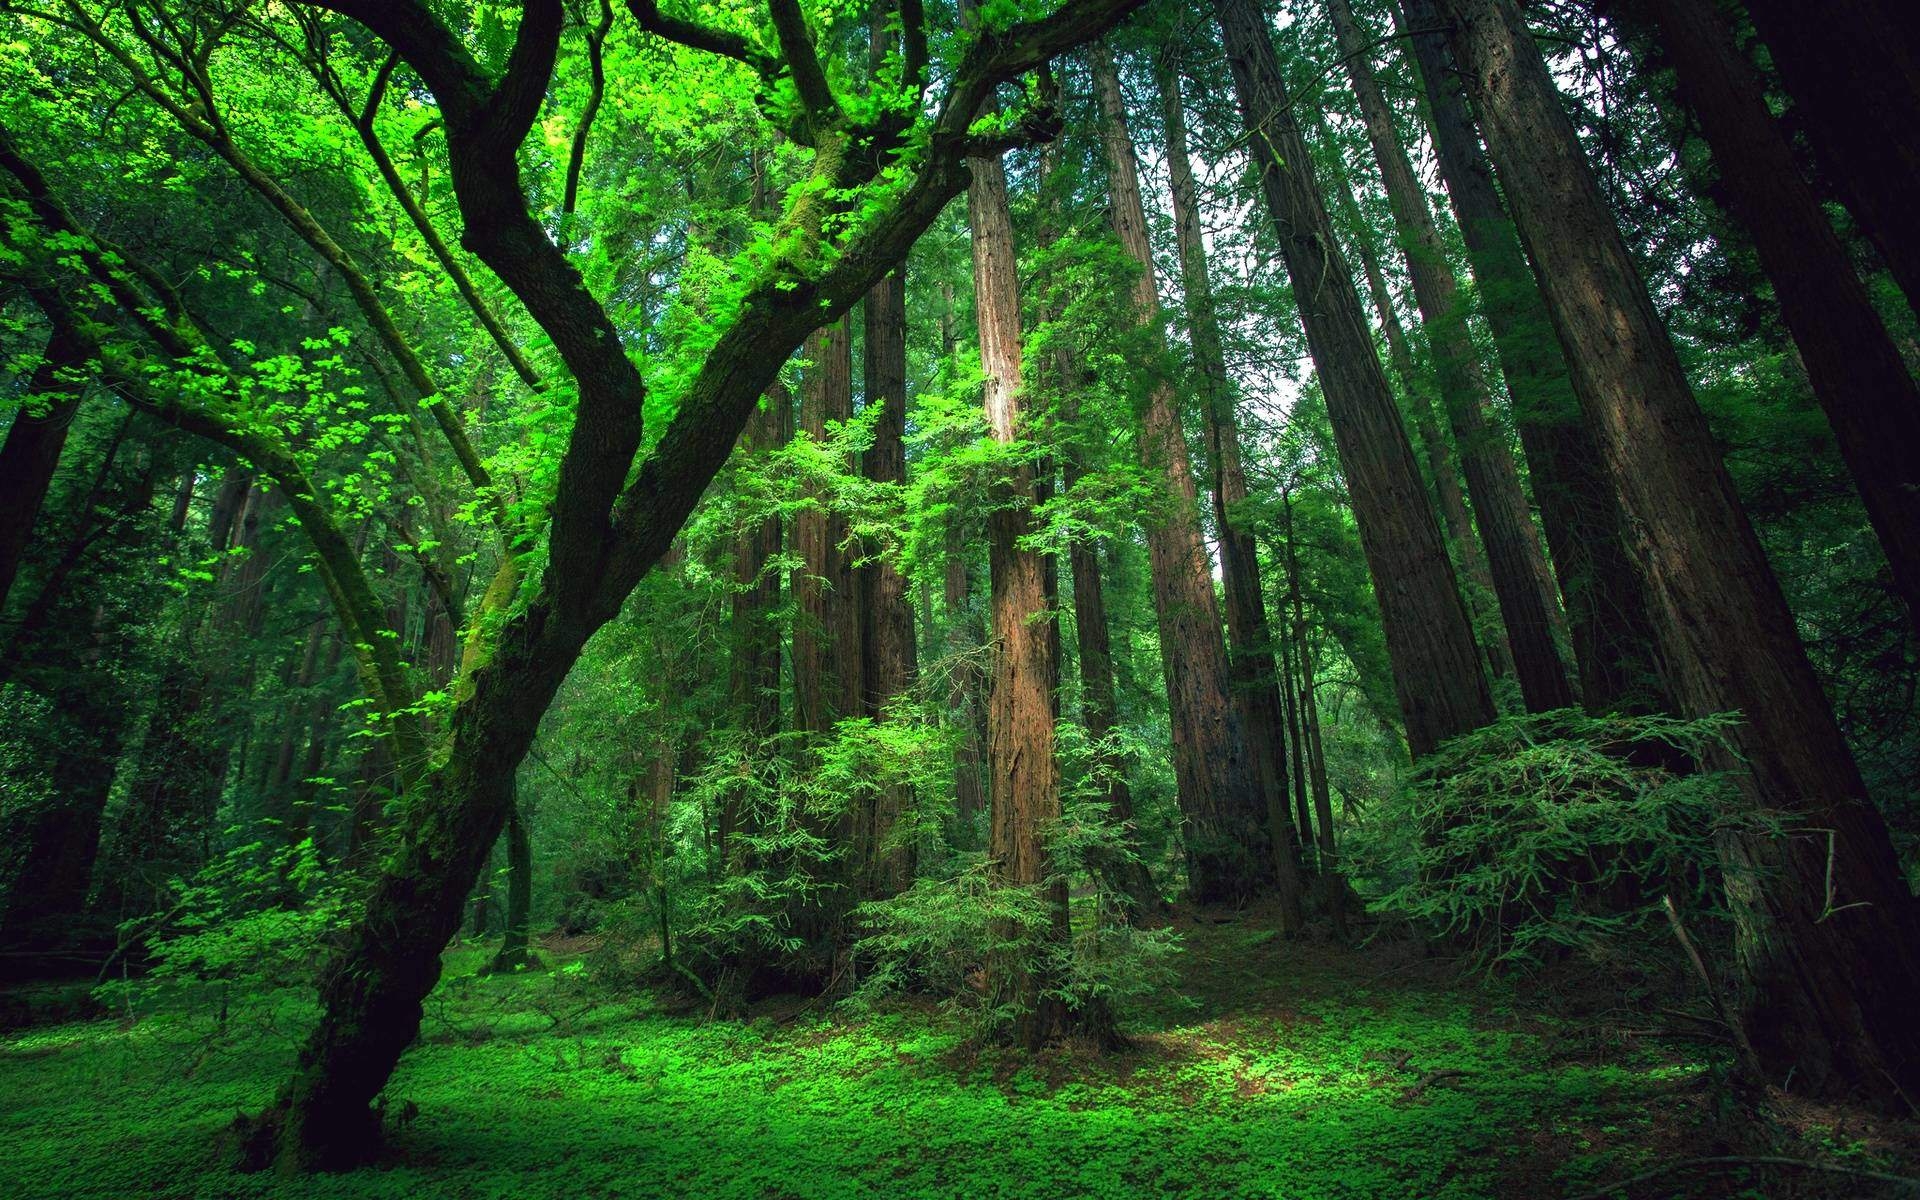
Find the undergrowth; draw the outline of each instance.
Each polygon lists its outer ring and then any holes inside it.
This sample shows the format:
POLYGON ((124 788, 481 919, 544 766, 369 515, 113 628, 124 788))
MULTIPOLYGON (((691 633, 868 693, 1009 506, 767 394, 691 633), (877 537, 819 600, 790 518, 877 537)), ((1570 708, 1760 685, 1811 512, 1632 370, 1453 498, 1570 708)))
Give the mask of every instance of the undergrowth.
POLYGON ((383 1166, 301 1181, 230 1174, 219 1155, 220 1130, 271 1096, 313 1014, 307 991, 292 989, 239 996, 221 1034, 194 994, 155 998, 150 1016, 36 1027, 0 1038, 0 1195, 23 1197, 218 1196, 383 1197, 1210 1197, 1367 1198, 1557 1195, 1612 1178, 1706 1137, 1719 1052, 1703 1044, 1515 1014, 1510 994, 1489 983, 1439 983, 1418 953, 1383 943, 1361 953, 1282 939, 1252 915, 1183 927, 1182 1001, 1146 1008, 1130 1028, 1131 1048, 1103 1057, 1070 1046, 1029 1058, 969 1039, 969 1021, 938 1007, 904 1000, 855 1012, 792 1000, 762 1006, 745 1021, 711 1021, 669 1013, 647 996, 597 985, 575 960, 527 975, 478 977, 483 948, 457 950, 388 1095, 393 1145, 383 1166))

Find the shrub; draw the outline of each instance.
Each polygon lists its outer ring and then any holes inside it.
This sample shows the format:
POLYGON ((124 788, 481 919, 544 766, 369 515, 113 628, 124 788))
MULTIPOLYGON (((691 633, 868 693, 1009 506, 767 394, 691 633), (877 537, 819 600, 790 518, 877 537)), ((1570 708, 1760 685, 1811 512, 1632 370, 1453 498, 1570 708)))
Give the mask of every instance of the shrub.
POLYGON ((1733 786, 1724 774, 1686 769, 1712 752, 1726 752, 1725 734, 1736 718, 1722 714, 1688 722, 1662 717, 1589 717, 1575 709, 1509 718, 1449 742, 1422 763, 1394 805, 1384 807, 1350 839, 1348 858, 1354 872, 1379 893, 1371 907, 1465 941, 1472 953, 1486 963, 1534 963, 1566 946, 1591 951, 1659 923, 1664 938, 1663 900, 1670 896, 1682 912, 1711 913, 1717 906, 1715 837, 1734 828, 1768 820, 1735 804, 1733 786))

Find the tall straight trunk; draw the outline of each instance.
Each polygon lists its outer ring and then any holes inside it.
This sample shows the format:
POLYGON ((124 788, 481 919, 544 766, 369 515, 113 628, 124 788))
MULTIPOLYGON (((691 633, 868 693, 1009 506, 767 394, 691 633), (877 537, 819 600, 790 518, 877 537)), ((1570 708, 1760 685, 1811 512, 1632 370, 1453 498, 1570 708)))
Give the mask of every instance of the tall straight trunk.
MULTIPOLYGON (((987 808, 983 770, 983 750, 986 740, 986 713, 983 701, 984 681, 977 652, 985 639, 972 599, 973 583, 966 550, 967 532, 964 516, 958 510, 950 514, 944 531, 942 597, 947 618, 946 651, 951 665, 948 686, 948 716, 956 730, 954 757, 956 833, 964 834, 959 844, 968 849, 976 817, 987 808)), ((942 360, 953 364, 958 344, 953 284, 941 284, 940 331, 942 360)))
MULTIPOLYGON (((762 742, 778 732, 780 721, 781 680, 781 636, 773 618, 780 604, 780 577, 770 566, 782 550, 782 529, 779 514, 769 514, 743 527, 736 535, 733 553, 729 695, 736 723, 762 742)), ((792 434, 792 403, 785 385, 771 386, 748 421, 740 442, 740 452, 751 460, 783 446, 792 434)), ((726 862, 730 837, 742 828, 739 805, 730 797, 718 813, 717 854, 726 862)))
MULTIPOLYGON (((93 605, 89 629, 72 661, 60 663, 50 675, 57 722, 47 751, 50 761, 48 795, 29 800, 8 813, 4 831, 10 840, 10 857, 18 866, 0 913, 0 978, 23 978, 71 969, 63 955, 92 950, 83 921, 100 846, 102 823, 122 751, 125 696, 114 680, 106 654, 113 632, 100 605, 93 605)), ((95 935, 110 932, 109 926, 91 931, 95 935)))
MULTIPOLYGON (((1074 537, 1068 544, 1068 566, 1074 609, 1076 644, 1081 686, 1082 724, 1096 748, 1096 770, 1100 772, 1107 817, 1122 833, 1129 857, 1116 856, 1098 865, 1104 882, 1111 892, 1124 899, 1128 911, 1120 916, 1129 921, 1163 912, 1167 906, 1145 861, 1139 857, 1135 812, 1123 756, 1112 745, 1112 735, 1119 721, 1110 628, 1098 542, 1088 537, 1074 537)), ((1079 423, 1079 393, 1090 377, 1065 344, 1056 342, 1049 367, 1057 397, 1056 420, 1069 427, 1079 423)), ((1058 143, 1052 143, 1041 152, 1042 186, 1049 193, 1038 237, 1044 251, 1056 244, 1062 224, 1058 191, 1047 184, 1057 165, 1058 143)), ((1071 438, 1062 462, 1062 480, 1069 497, 1087 476, 1086 452, 1079 438, 1071 438)), ((1063 313, 1049 300, 1047 320, 1058 323, 1063 313)))
MULTIPOLYGON (((1190 894, 1197 903, 1232 902, 1272 888, 1276 872, 1268 827, 1269 809, 1233 697, 1221 619, 1199 521, 1198 497, 1173 386, 1163 379, 1152 388, 1139 437, 1144 467, 1167 478, 1165 506, 1147 519, 1146 534, 1173 743, 1174 766, 1183 818, 1190 894)), ((1159 302, 1135 159, 1115 66, 1106 48, 1096 45, 1089 51, 1103 123, 1114 229, 1121 245, 1140 270, 1133 298, 1135 319, 1150 329, 1158 322, 1159 302)))
POLYGON ((1279 652, 1278 660, 1279 682, 1291 748, 1293 769, 1292 776, 1294 819, 1300 829, 1304 856, 1311 862, 1312 827, 1307 804, 1304 730, 1298 703, 1295 669, 1294 635, 1283 631, 1278 640, 1279 652))
POLYGON ((1330 792, 1319 714, 1315 656, 1309 643, 1297 539, 1293 519, 1292 493, 1283 491, 1285 566, 1293 640, 1299 649, 1300 674, 1298 708, 1317 831, 1315 846, 1322 892, 1336 936, 1344 939, 1348 934, 1347 912, 1358 904, 1339 869, 1330 792))
POLYGON ((1179 73, 1173 58, 1163 54, 1158 66, 1175 232, 1191 345, 1204 396, 1206 442, 1212 475, 1211 497, 1223 577, 1232 684, 1249 756, 1265 798, 1278 894, 1290 922, 1300 919, 1304 895, 1299 846, 1311 833, 1287 818, 1285 802, 1288 780, 1282 707, 1254 537, 1244 510, 1249 495, 1237 429, 1236 389, 1227 372, 1200 219, 1198 194, 1187 150, 1185 115, 1179 73))
MULTIPOLYGON (((904 440, 906 404, 905 287, 904 271, 895 270, 869 292, 865 301, 865 403, 879 408, 873 444, 863 457, 863 475, 874 482, 903 487, 907 479, 904 440)), ((860 568, 860 608, 865 716, 883 720, 887 706, 911 688, 917 670, 912 609, 906 579, 894 555, 884 553, 860 568)), ((900 840, 902 822, 909 814, 912 798, 905 785, 893 785, 873 796, 864 839, 862 894, 889 897, 911 886, 915 862, 914 845, 900 840)))
POLYGON ((983 697, 985 681, 978 654, 984 640, 973 602, 973 580, 965 549, 963 521, 957 513, 949 518, 943 565, 943 600, 948 621, 946 649, 952 664, 948 684, 948 707, 950 719, 956 728, 954 758, 956 825, 970 838, 975 818, 988 807, 983 767, 986 736, 986 715, 983 697))
POLYGON ((1666 686, 1683 716, 1738 710, 1744 717, 1734 735, 1751 801, 1787 825, 1780 835, 1724 834, 1720 846, 1735 926, 1743 1024, 1766 1072, 1818 1095, 1856 1094, 1891 1111, 1920 1091, 1920 955, 1912 901, 1888 836, 1803 649, 1782 593, 1738 500, 1676 355, 1604 200, 1543 59, 1512 0, 1443 0, 1453 45, 1571 368, 1583 412, 1598 436, 1636 540, 1632 546, 1652 596, 1666 686))
POLYGON ((1920 195, 1920 99, 1920 40, 1910 0, 1747 0, 1746 7, 1803 122, 1812 148, 1864 233, 1873 241, 1911 305, 1920 312, 1920 224, 1914 220, 1915 197, 1920 195))
MULTIPOLYGON (((1037 488, 1032 466, 1025 463, 1003 467, 994 483, 992 511, 988 519, 994 656, 988 701, 989 855, 996 877, 1011 885, 1040 889, 1048 908, 1048 926, 1026 935, 1064 943, 1068 933, 1066 883, 1052 865, 1043 837, 1061 815, 1060 775, 1056 758, 1055 699, 1058 671, 1044 556, 1020 543, 1030 532, 1037 488)), ((1016 260, 1004 169, 998 157, 969 159, 968 207, 986 415, 993 440, 1004 446, 1023 436, 1022 353, 1016 260)), ((1018 1007, 1015 1042, 1033 1049, 1067 1029, 1067 1009, 1050 991, 1059 984, 1023 962, 1007 961, 991 966, 996 995, 1018 1007)))
POLYGON ((1464 596, 1475 633, 1481 640, 1489 672, 1495 680, 1514 674, 1513 654, 1504 624, 1493 617, 1488 605, 1497 605, 1492 573, 1465 501, 1451 446, 1438 424, 1430 379, 1417 366, 1382 268, 1371 225, 1363 218, 1350 187, 1338 148, 1334 149, 1327 186, 1359 256, 1372 305, 1381 324, 1391 366, 1402 385, 1431 478, 1439 512, 1458 566, 1469 583, 1464 596))
POLYGON ((1394 123, 1393 114, 1379 88, 1368 53, 1368 37, 1354 17, 1348 0, 1326 0, 1389 202, 1432 355, 1441 397, 1455 438, 1527 710, 1541 712, 1574 705, 1574 692, 1554 637, 1559 614, 1551 592, 1551 579, 1514 460, 1503 433, 1489 420, 1490 395, 1467 324, 1467 312, 1428 203, 1394 123))
MULTIPOLYGON (((1643 7, 1654 18, 1678 78, 1681 96, 1697 116, 1710 147, 1731 213, 1749 234, 1769 278, 1815 394, 1830 420, 1840 452, 1860 491, 1911 621, 1920 629, 1920 392, 1817 198, 1798 171, 1790 148, 1769 109, 1757 74, 1708 0, 1661 0, 1643 7)), ((1918 193, 1908 195, 1906 224, 1912 224, 1918 193)))
MULTIPOLYGON (((845 515, 834 510, 831 494, 817 492, 814 505, 794 517, 795 549, 802 562, 791 581, 797 608, 792 639, 796 709, 795 729, 816 734, 830 732, 838 720, 859 716, 861 695, 857 599, 845 515)), ((849 331, 843 318, 808 336, 803 352, 812 364, 805 377, 799 416, 799 433, 818 442, 826 441, 829 423, 842 423, 851 417, 851 368, 849 331)))
POLYGON ((23 408, 16 413, 0 448, 0 609, 3 609, 54 473, 80 399, 81 386, 70 374, 84 361, 84 351, 67 332, 56 327, 25 387, 38 402, 34 410, 23 408))
POLYGON ((508 892, 503 943, 488 968, 494 972, 510 972, 524 968, 532 961, 530 946, 530 925, 532 866, 530 831, 523 804, 516 795, 508 808, 505 834, 508 870, 508 892))
POLYGON ((1459 226, 1506 381, 1566 611, 1584 706, 1591 712, 1659 708, 1652 625, 1645 591, 1627 552, 1624 522, 1595 438, 1582 419, 1558 339, 1483 150, 1434 0, 1402 0, 1399 30, 1412 46, 1422 79, 1435 155, 1459 226))
POLYGON ((1279 239, 1328 410, 1380 609, 1409 747, 1418 758, 1442 742, 1493 720, 1493 702, 1479 663, 1471 627, 1439 529, 1433 520, 1413 453, 1365 322, 1349 269, 1339 252, 1306 144, 1292 113, 1266 19, 1256 0, 1214 0, 1246 128, 1263 132, 1249 144, 1260 173, 1263 195, 1279 239))

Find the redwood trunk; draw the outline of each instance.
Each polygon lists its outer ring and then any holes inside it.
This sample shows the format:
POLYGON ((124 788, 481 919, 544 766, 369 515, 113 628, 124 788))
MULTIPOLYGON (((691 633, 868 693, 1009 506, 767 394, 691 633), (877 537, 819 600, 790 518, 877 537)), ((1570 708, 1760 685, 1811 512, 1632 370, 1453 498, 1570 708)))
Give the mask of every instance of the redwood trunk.
POLYGON ((1581 149, 1544 61, 1512 0, 1443 0, 1454 47, 1568 360, 1583 413, 1597 435, 1635 536, 1633 551, 1649 583, 1666 684, 1683 716, 1739 710, 1745 719, 1734 735, 1751 801, 1787 823, 1783 836, 1728 835, 1720 845, 1737 938, 1741 1017, 1767 1075, 1817 1095, 1854 1095, 1892 1111, 1920 1092, 1920 976, 1912 901, 1887 834, 1804 652, 1782 593, 1733 489, 1674 351, 1581 149))
POLYGON ((1513 675, 1513 656, 1504 625, 1492 616, 1488 605, 1497 605, 1492 573, 1465 501, 1452 450, 1438 424, 1430 379, 1418 369, 1378 257, 1372 227, 1361 215, 1336 148, 1328 188, 1349 230, 1388 349, 1389 361, 1405 392, 1442 519, 1459 569, 1468 583, 1464 594, 1473 628, 1481 642, 1490 675, 1497 680, 1513 675))
MULTIPOLYGON (((1061 815, 1060 778, 1055 752, 1055 693, 1058 671, 1045 557, 1020 543, 1030 533, 1037 488, 1031 466, 1023 464, 1003 468, 993 486, 992 511, 988 520, 994 653, 988 703, 989 855, 996 878, 1013 886, 1040 889, 1049 907, 1049 928, 1024 932, 1030 937, 1064 941, 1067 935, 1066 882, 1053 868, 1043 837, 1061 815)), ((972 158, 968 205, 986 415, 993 439, 1004 447, 1023 435, 1021 336, 1015 252, 1004 170, 998 158, 972 158)), ((1046 992, 1058 983, 1018 961, 990 964, 996 994, 1019 1008, 1014 1035, 1018 1043, 1033 1049, 1066 1031, 1065 1005, 1046 992)))
POLYGON ((1490 396, 1466 322, 1466 310, 1437 227, 1369 61, 1366 35, 1354 18, 1348 0, 1327 0, 1347 73, 1353 85, 1391 209, 1431 352, 1442 399, 1456 441, 1526 708, 1535 713, 1573 705, 1575 696, 1553 635, 1559 616, 1550 592, 1550 575, 1506 438, 1489 419, 1490 396))
POLYGON ((1312 161, 1288 100, 1266 19, 1255 0, 1214 0, 1246 128, 1265 133, 1249 141, 1270 217, 1276 229, 1327 405, 1380 609, 1410 750, 1417 757, 1431 752, 1440 742, 1484 725, 1494 718, 1492 699, 1478 662, 1473 633, 1442 538, 1426 502, 1420 474, 1314 177, 1312 161))
MULTIPOLYGON (((1100 772, 1108 819, 1117 827, 1132 858, 1117 858, 1097 865, 1109 890, 1125 900, 1128 910, 1121 918, 1131 921, 1163 913, 1167 907, 1147 863, 1139 856, 1134 807, 1123 756, 1115 751, 1110 740, 1118 722, 1117 692, 1099 546, 1093 538, 1077 537, 1069 541, 1068 558, 1081 686, 1082 724, 1096 748, 1095 769, 1100 772)), ((1089 377, 1064 344, 1056 342, 1050 366, 1053 388, 1058 392, 1056 419, 1069 427, 1079 424, 1079 393, 1089 377)), ((1063 484, 1069 496, 1087 475, 1085 449, 1078 437, 1070 437, 1062 467, 1063 484)), ((1050 189, 1039 238, 1043 250, 1056 244, 1062 222, 1057 189, 1050 189)), ((1042 188, 1057 166, 1057 142, 1042 151, 1042 188)), ((1051 307, 1046 319, 1056 322, 1064 315, 1051 307)))
MULTIPOLYGON (((871 481, 904 489, 907 474, 904 444, 906 402, 905 283, 903 271, 894 271, 868 293, 865 303, 865 404, 879 407, 873 444, 863 457, 863 474, 871 481)), ((910 690, 916 673, 913 615, 906 576, 900 572, 897 554, 889 550, 860 568, 861 651, 863 655, 864 715, 884 720, 887 706, 910 690)), ((889 897, 911 886, 915 862, 914 845, 899 839, 913 799, 904 786, 890 786, 872 798, 866 825, 862 894, 889 897)))
MULTIPOLYGON (((780 577, 770 566, 782 550, 781 520, 773 513, 747 524, 736 533, 734 546, 729 693, 738 726, 762 741, 777 734, 780 722, 781 677, 781 643, 774 615, 780 604, 780 577)), ((761 457, 785 444, 792 432, 792 405, 786 387, 775 384, 756 407, 743 432, 740 449, 746 458, 761 457)), ((742 814, 731 797, 718 813, 717 854, 722 863, 727 861, 729 840, 741 828, 742 814)))
POLYGON ((1920 191, 1920 87, 1920 41, 1910 0, 1748 0, 1746 7, 1794 103, 1813 150, 1865 234, 1874 242, 1909 302, 1920 311, 1920 223, 1914 220, 1915 198, 1920 191))
MULTIPOLYGON (((1152 387, 1139 444, 1145 467, 1168 480, 1164 507, 1148 516, 1146 534, 1173 743, 1174 766, 1184 826, 1190 895, 1198 903, 1234 902, 1270 888, 1275 872, 1268 827, 1268 798, 1260 793, 1258 772, 1249 760, 1244 730, 1233 700, 1220 615, 1199 521, 1198 496, 1172 386, 1163 380, 1152 387)), ((1102 115, 1114 228, 1123 248, 1140 269, 1133 298, 1135 319, 1149 326, 1158 320, 1158 297, 1133 148, 1116 72, 1107 50, 1097 45, 1090 52, 1102 115)))
MULTIPOLYGON (((794 518, 796 550, 802 562, 792 581, 797 610, 792 638, 797 730, 818 734, 829 733, 837 721, 859 715, 861 697, 857 599, 845 515, 835 510, 831 492, 816 488, 813 504, 794 518)), ((850 340, 844 319, 809 334, 803 352, 812 363, 806 374, 799 417, 799 432, 819 443, 827 440, 829 423, 843 423, 851 417, 851 375, 850 340)))
POLYGON ((1433 0, 1402 0, 1403 23, 1423 80, 1436 158, 1461 231, 1508 387, 1567 614, 1584 707, 1593 712, 1660 708, 1652 651, 1653 633, 1645 592, 1627 552, 1622 517, 1596 441, 1583 422, 1560 347, 1534 277, 1494 181, 1433 0))
MULTIPOLYGON (((1707 0, 1660 0, 1649 5, 1678 78, 1681 94, 1697 116, 1712 153, 1731 212, 1749 234, 1774 290, 1815 394, 1830 420, 1841 455, 1857 484, 1910 618, 1920 629, 1920 392, 1812 189, 1799 174, 1791 150, 1767 106, 1761 80, 1707 0)), ((1912 226, 1920 193, 1909 194, 1905 225, 1912 226)))
POLYGON ((1197 189, 1187 152, 1185 118, 1179 75, 1170 58, 1161 59, 1160 80, 1175 232, 1191 343, 1204 394, 1206 442, 1212 471, 1211 497, 1223 576, 1232 683, 1249 757, 1267 804, 1267 822, 1284 927, 1303 920, 1304 890, 1300 846, 1312 833, 1288 818, 1285 800, 1288 786, 1283 710, 1254 537, 1244 510, 1249 496, 1237 429, 1235 385, 1228 376, 1201 228, 1197 189))
POLYGON ((0 447, 0 608, 4 605, 60 457, 80 397, 80 385, 67 374, 83 362, 84 352, 66 332, 56 327, 27 383, 27 393, 40 399, 39 412, 23 408, 17 412, 0 447))

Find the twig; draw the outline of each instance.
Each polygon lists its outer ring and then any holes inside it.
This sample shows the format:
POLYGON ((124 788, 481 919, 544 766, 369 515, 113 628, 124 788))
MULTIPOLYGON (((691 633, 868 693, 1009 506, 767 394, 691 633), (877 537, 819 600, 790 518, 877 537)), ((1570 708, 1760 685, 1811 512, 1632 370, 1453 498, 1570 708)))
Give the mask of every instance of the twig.
POLYGON ((1701 982, 1716 1014, 1731 1033, 1742 1073, 1757 1086, 1763 1083, 1765 1078, 1757 1054, 1748 1038, 1745 1028, 1729 1014, 1703 958, 1685 929, 1671 894, 1662 896, 1663 912, 1701 982))
POLYGON ((1733 1166, 1766 1165, 1791 1167, 1886 1182, 1920 1190, 1920 1179, 1875 1171, 1778 1156, 1712 1156, 1681 1159, 1617 1182, 1600 1189, 1568 1198, 1568 1200, 1605 1200, 1633 1185, 1682 1170, 1705 1166, 1733 1166))

